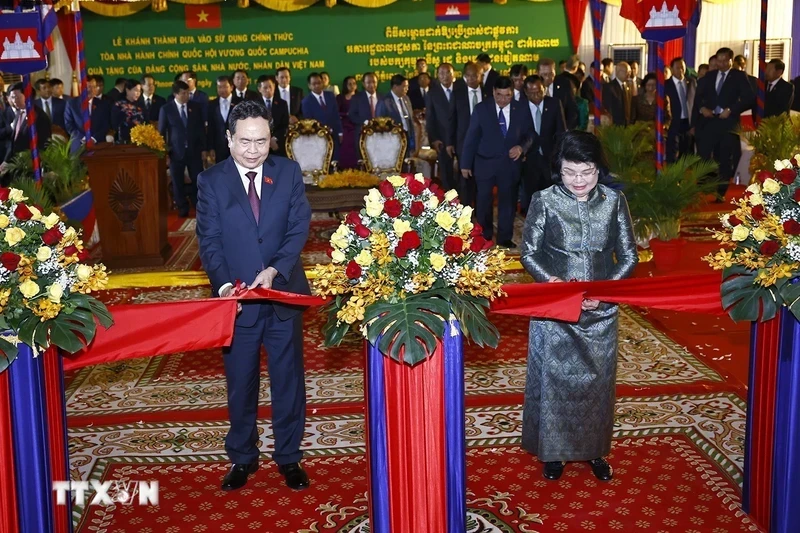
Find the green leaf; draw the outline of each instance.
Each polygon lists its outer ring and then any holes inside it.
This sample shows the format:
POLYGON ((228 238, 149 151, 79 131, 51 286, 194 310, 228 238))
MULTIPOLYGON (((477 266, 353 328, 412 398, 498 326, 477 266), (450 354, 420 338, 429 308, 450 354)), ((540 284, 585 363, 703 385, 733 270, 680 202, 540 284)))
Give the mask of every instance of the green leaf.
POLYGON ((779 290, 779 295, 790 311, 800 320, 800 283, 785 283, 779 290))
POLYGON ((78 335, 81 330, 75 322, 66 320, 59 320, 60 316, 55 319, 49 321, 50 339, 51 344, 57 346, 72 355, 82 349, 85 345, 78 335))
POLYGON ((374 344, 379 341, 379 348, 381 352, 400 362, 404 362, 413 365, 427 358, 436 349, 437 341, 444 335, 444 325, 450 313, 450 306, 442 291, 429 291, 424 293, 413 295, 395 303, 381 302, 374 303, 366 309, 364 322, 368 324, 368 339, 374 344))
POLYGON ((111 314, 108 310, 105 304, 93 297, 87 297, 89 308, 93 314, 98 320, 103 327, 107 329, 114 324, 113 318, 111 314))
POLYGON ((729 310, 730 317, 735 321, 765 321, 774 317, 777 312, 778 306, 774 293, 770 290, 754 283, 755 273, 751 273, 730 278, 724 281, 721 287, 722 304, 724 309, 729 310))
POLYGON ((17 357, 18 353, 18 349, 16 345, 0 337, 0 373, 6 370, 17 357))
POLYGON ((480 346, 489 346, 495 349, 499 342, 499 332, 486 315, 486 310, 489 306, 488 300, 470 295, 459 294, 452 290, 449 299, 453 312, 461 325, 462 331, 465 337, 470 339, 480 346))

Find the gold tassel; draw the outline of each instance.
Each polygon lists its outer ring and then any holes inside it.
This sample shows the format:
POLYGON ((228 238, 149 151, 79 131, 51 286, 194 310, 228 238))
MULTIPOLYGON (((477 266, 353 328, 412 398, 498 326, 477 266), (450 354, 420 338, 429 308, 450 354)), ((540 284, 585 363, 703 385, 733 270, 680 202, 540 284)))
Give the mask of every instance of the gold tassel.
POLYGON ((493 3, 499 5, 505 5, 507 2, 507 0, 493 0, 493 3))
POLYGON ((151 9, 155 12, 163 12, 167 10, 167 5, 166 0, 152 0, 152 4, 151 9))
POLYGON ((71 95, 76 96, 80 95, 80 92, 78 79, 78 75, 77 71, 74 71, 72 75, 71 90, 71 95))
POLYGON ((248 8, 250 4, 249 5, 249 0, 238 0, 237 3, 238 7, 241 8, 248 8))
POLYGON ((331 8, 335 6, 337 0, 325 0, 325 3, 326 7, 331 8))

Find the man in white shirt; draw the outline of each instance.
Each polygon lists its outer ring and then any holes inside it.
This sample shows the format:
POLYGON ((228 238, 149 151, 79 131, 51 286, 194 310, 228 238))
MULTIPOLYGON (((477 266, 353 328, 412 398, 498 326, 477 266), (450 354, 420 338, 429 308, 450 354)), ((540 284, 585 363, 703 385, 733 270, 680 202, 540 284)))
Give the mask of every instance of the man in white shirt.
POLYGON ((276 79, 278 83, 278 96, 286 102, 290 115, 290 124, 296 123, 298 118, 302 115, 301 110, 301 106, 304 94, 302 88, 291 86, 291 72, 288 67, 282 67, 276 70, 276 79))
POLYGON ((348 114, 348 118, 356 126, 355 145, 356 154, 360 154, 360 136, 363 125, 373 118, 381 116, 381 112, 383 107, 383 101, 379 97, 377 93, 377 76, 372 72, 367 72, 362 75, 362 80, 363 91, 359 91, 351 98, 350 107, 348 114))
POLYGON ((142 88, 142 94, 138 101, 139 105, 143 110, 147 121, 152 122, 157 122, 161 107, 167 102, 164 97, 155 94, 156 85, 153 76, 146 74, 139 80, 142 88))
POLYGON ((233 86, 229 77, 224 75, 218 77, 216 81, 217 93, 217 98, 211 101, 209 105, 209 119, 207 129, 208 162, 213 163, 218 163, 226 159, 230 156, 230 152, 227 139, 227 120, 231 110, 234 106, 232 90, 233 86))
MULTIPOLYGON (((215 293, 222 297, 234 296, 239 291, 254 289, 273 289, 296 294, 311 294, 300 256, 308 236, 311 213, 299 164, 283 157, 270 156, 269 113, 260 102, 245 101, 234 106, 228 119, 231 158, 201 173, 198 179, 197 234, 201 260, 215 293)), ((231 346, 223 353, 226 381, 230 428, 225 440, 225 449, 232 464, 221 485, 222 491, 234 491, 246 485, 249 476, 257 471, 259 454, 257 424, 259 401, 260 352, 263 345, 267 349, 272 412, 273 458, 290 490, 303 490, 310 486, 309 478, 301 466, 306 404, 304 380, 302 308, 264 301, 239 303, 231 346)))
POLYGON ((693 152, 693 136, 691 131, 691 120, 696 89, 696 82, 692 79, 687 79, 685 75, 686 65, 682 57, 672 59, 671 65, 672 77, 665 81, 665 94, 672 119, 670 125, 667 136, 666 154, 667 162, 671 163, 683 155, 693 152))
POLYGON ((491 98, 493 88, 495 82, 499 76, 498 72, 493 70, 491 63, 491 57, 485 53, 480 53, 476 59, 476 63, 482 71, 481 85, 484 98, 491 98))
POLYGON ((50 120, 52 124, 65 130, 65 116, 66 102, 62 100, 52 97, 50 83, 43 78, 36 81, 36 86, 38 97, 35 101, 36 105, 40 106, 50 120))
POLYGON ((415 149, 415 134, 411 103, 407 95, 408 89, 408 81, 403 75, 395 75, 390 80, 391 89, 389 93, 383 100, 383 105, 381 111, 381 116, 386 116, 391 117, 394 122, 401 124, 407 135, 408 143, 407 153, 413 153, 415 149))

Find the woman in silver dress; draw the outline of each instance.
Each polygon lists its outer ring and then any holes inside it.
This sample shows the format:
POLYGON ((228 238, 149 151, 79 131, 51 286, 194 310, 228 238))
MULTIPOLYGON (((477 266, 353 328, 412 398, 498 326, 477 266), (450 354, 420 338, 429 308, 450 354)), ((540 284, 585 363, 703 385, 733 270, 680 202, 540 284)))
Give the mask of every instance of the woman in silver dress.
MULTIPOLYGON (((579 321, 573 324, 555 320, 531 319, 529 329, 529 342, 523 423, 522 447, 544 462, 544 478, 558 480, 567 461, 588 461, 597 479, 608 480, 612 479, 612 468, 603 457, 610 452, 614 419, 615 385, 617 358, 618 306, 584 299, 579 321)), ((533 195, 525 224, 521 262, 537 283, 623 279, 631 274, 638 260, 631 219, 624 194, 600 183, 608 177, 608 168, 599 140, 588 132, 570 131, 562 136, 553 157, 553 185, 533 195)))

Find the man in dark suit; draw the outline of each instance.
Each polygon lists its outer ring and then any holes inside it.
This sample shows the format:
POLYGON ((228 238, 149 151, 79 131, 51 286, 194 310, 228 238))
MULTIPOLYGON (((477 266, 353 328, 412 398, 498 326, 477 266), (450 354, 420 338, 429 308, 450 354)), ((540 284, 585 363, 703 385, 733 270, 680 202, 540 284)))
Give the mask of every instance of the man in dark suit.
POLYGON ((197 74, 192 70, 187 70, 182 73, 180 78, 189 88, 189 100, 194 103, 198 104, 202 114, 203 123, 204 127, 208 120, 208 110, 209 96, 204 91, 197 89, 197 74))
MULTIPOLYGON (((420 88, 419 78, 422 73, 427 74, 428 68, 427 62, 425 58, 418 58, 415 65, 416 73, 409 81, 409 95, 420 88)), ((430 80, 430 75, 428 74, 429 82, 430 80)))
POLYGON ((516 64, 511 67, 509 75, 512 81, 514 90, 513 100, 520 101, 525 99, 525 80, 528 75, 528 69, 526 65, 520 64, 516 64))
POLYGON ((409 91, 408 95, 412 105, 413 110, 426 109, 426 99, 432 87, 431 79, 430 75, 427 73, 422 73, 417 76, 417 87, 412 90, 409 83, 409 91))
MULTIPOLYGON (((111 110, 108 100, 95 97, 89 101, 90 123, 90 135, 94 142, 104 142, 111 129, 111 110)), ((77 97, 70 100, 67 104, 65 115, 66 130, 71 138, 71 151, 76 151, 85 140, 84 124, 81 97, 77 97)), ((89 94, 97 94, 97 81, 95 76, 87 76, 87 90, 89 94)))
POLYGON ((61 99, 66 101, 72 98, 68 95, 64 95, 64 85, 62 80, 57 78, 50 78, 49 82, 51 90, 51 95, 55 98, 61 99))
MULTIPOLYGON (((30 149, 31 137, 26 110, 26 101, 22 83, 17 83, 9 88, 8 94, 9 104, 4 111, 4 116, 0 122, 0 141, 4 148, 4 152, 0 154, 0 175, 4 174, 5 166, 16 154, 30 149)), ((43 150, 51 136, 51 124, 49 118, 38 105, 34 105, 36 117, 35 124, 37 131, 38 149, 43 150)))
POLYGON ((716 160, 719 165, 719 179, 718 194, 723 198, 738 162, 734 159, 740 140, 734 132, 740 121, 740 114, 751 107, 754 96, 744 72, 731 68, 733 53, 729 48, 720 48, 716 56, 717 69, 709 71, 698 84, 694 106, 700 113, 693 115, 698 154, 703 158, 716 160))
MULTIPOLYGON (((794 78, 791 83, 795 89, 795 93, 800 92, 800 75, 799 77, 794 78)), ((800 111, 800 98, 795 98, 792 103, 791 110, 796 111, 800 111)))
POLYGON ((232 95, 234 105, 245 100, 259 100, 259 93, 248 88, 249 82, 248 72, 242 69, 236 69, 231 77, 232 83, 235 88, 232 95))
POLYGON ((501 75, 494 84, 493 99, 483 101, 475 107, 465 139, 461 167, 462 177, 475 180, 477 189, 476 208, 476 219, 483 229, 483 237, 490 241, 493 236, 493 187, 498 186, 498 220, 497 243, 508 248, 517 248, 512 239, 520 175, 520 164, 534 137, 531 115, 524 102, 513 101, 513 85, 510 78, 501 75))
POLYGON ((481 83, 484 99, 491 98, 495 81, 497 80, 499 76, 498 72, 493 70, 491 63, 491 57, 485 53, 481 53, 477 57, 475 62, 479 68, 482 77, 481 79, 481 83))
POLYGON ((38 98, 35 100, 35 104, 43 110, 50 120, 52 125, 58 126, 66 131, 65 120, 66 101, 52 97, 50 84, 47 80, 41 79, 36 82, 38 98))
POLYGON ((437 70, 437 76, 439 83, 431 87, 430 91, 427 96, 426 113, 426 129, 430 145, 437 151, 441 180, 444 190, 457 189, 457 181, 453 169, 454 141, 450 138, 451 130, 451 116, 453 100, 453 79, 454 69, 450 63, 442 63, 437 70))
POLYGON ((355 126, 356 130, 355 140, 356 146, 356 153, 361 155, 360 144, 361 129, 366 122, 376 117, 382 116, 383 103, 377 92, 377 76, 372 72, 365 72, 362 77, 362 85, 364 90, 356 93, 351 99, 350 108, 348 113, 348 117, 355 126))
POLYGON ((667 136, 666 154, 668 163, 673 163, 676 159, 693 151, 693 137, 690 131, 691 127, 691 118, 694 111, 693 105, 696 92, 696 81, 686 77, 686 64, 681 56, 673 59, 670 65, 672 72, 672 77, 665 81, 665 93, 669 105, 671 121, 667 136))
POLYGON ((390 91, 382 100, 382 106, 379 112, 379 116, 383 116, 390 117, 393 121, 402 126, 406 134, 408 142, 407 149, 407 154, 411 153, 415 150, 416 143, 411 103, 407 95, 408 87, 408 80, 403 76, 398 74, 392 77, 390 83, 391 87, 390 91))
POLYGON ((302 89, 291 85, 291 73, 288 67, 282 67, 276 70, 276 79, 278 83, 278 96, 286 102, 290 113, 290 124, 295 122, 301 115, 301 106, 304 94, 302 89))
POLYGON ((616 78, 603 85, 602 92, 602 97, 604 113, 610 116, 613 124, 620 126, 626 126, 631 123, 631 116, 633 95, 632 94, 631 85, 628 81, 630 74, 630 68, 627 62, 622 61, 616 65, 616 78))
POLYGON ((153 76, 146 74, 140 80, 142 90, 142 94, 138 101, 140 108, 144 111, 145 119, 149 122, 157 122, 158 120, 161 107, 166 104, 166 99, 159 95, 155 94, 156 85, 153 76))
POLYGON ((782 79, 785 68, 784 62, 777 58, 769 61, 767 65, 765 73, 766 81, 765 110, 764 115, 765 118, 782 114, 787 113, 791 110, 795 95, 795 89, 794 85, 782 79))
POLYGON ((210 101, 208 114, 207 137, 206 145, 208 149, 208 160, 214 163, 222 162, 230 156, 227 135, 227 120, 230 112, 235 105, 232 94, 233 84, 228 76, 223 75, 218 77, 216 81, 217 93, 217 98, 210 101))
MULTIPOLYGON (((572 129, 576 128, 578 124, 578 112, 570 77, 574 79, 574 75, 569 72, 562 73, 557 76, 555 74, 555 64, 554 60, 548 58, 544 58, 539 61, 538 75, 543 79, 546 96, 554 97, 560 101, 564 110, 567 128, 572 129)), ((578 61, 576 55, 567 64, 576 70, 578 61)), ((575 78, 575 86, 579 85, 575 78)))
POLYGON ((461 203, 465 205, 475 206, 475 179, 464 177, 461 172, 465 167, 463 163, 464 143, 474 109, 483 99, 478 65, 471 63, 465 67, 463 74, 464 85, 455 87, 453 95, 453 102, 451 107, 450 130, 449 142, 454 143, 447 147, 447 152, 457 154, 459 168, 457 189, 461 203))
POLYGON ((318 72, 312 72, 307 78, 310 93, 303 99, 301 108, 302 116, 306 119, 314 119, 321 124, 329 127, 333 138, 334 148, 333 159, 338 160, 339 149, 343 135, 343 130, 341 121, 335 96, 331 91, 324 91, 321 76, 318 72))
POLYGON ((106 99, 110 101, 113 106, 114 101, 115 102, 125 98, 125 83, 127 82, 127 78, 116 78, 114 87, 105 95, 106 99))
POLYGON ((642 85, 643 79, 640 75, 640 69, 639 62, 633 59, 630 63, 631 72, 630 81, 633 87, 635 87, 636 93, 633 95, 638 94, 638 91, 642 89, 642 85))
POLYGON ((180 80, 173 83, 172 92, 174 99, 160 110, 158 129, 167 142, 168 152, 168 163, 173 189, 173 195, 181 217, 188 217, 190 208, 187 198, 188 197, 192 205, 197 206, 197 176, 203 169, 203 162, 206 158, 206 137, 201 105, 190 100, 189 85, 180 80))
POLYGON ((566 124, 563 109, 559 100, 553 97, 546 96, 543 81, 539 75, 527 76, 525 83, 525 94, 527 98, 527 105, 533 124, 535 134, 533 144, 528 152, 522 165, 522 174, 523 196, 520 203, 522 215, 526 217, 533 193, 544 189, 552 185, 550 165, 552 155, 559 136, 566 132, 566 124))
POLYGON ((289 124, 289 111, 286 102, 276 95, 277 82, 273 76, 269 75, 261 75, 257 81, 257 85, 259 92, 259 97, 257 101, 262 102, 271 114, 271 130, 270 147, 271 153, 278 155, 285 156, 286 152, 286 147, 285 147, 289 124))
MULTIPOLYGON (((733 60, 732 68, 741 71, 745 73, 753 95, 758 95, 758 79, 754 76, 747 74, 747 59, 742 55, 736 55, 733 60)), ((754 99, 750 108, 749 108, 754 114, 755 112, 756 101, 754 99)))
MULTIPOLYGON (((201 259, 215 294, 227 298, 240 288, 233 285, 240 281, 248 288, 269 288, 297 294, 311 294, 300 256, 308 236, 311 214, 299 165, 293 161, 269 154, 269 112, 257 102, 246 101, 234 107, 229 118, 230 158, 201 173, 198 180, 197 235, 201 259)), ((260 351, 263 344, 268 353, 274 450, 272 457, 290 489, 299 490, 309 487, 309 479, 301 465, 306 401, 304 384, 302 307, 258 301, 240 303, 231 346, 224 353, 230 428, 225 440, 225 448, 232 465, 222 482, 221 490, 229 491, 241 488, 258 468, 259 457, 257 423, 259 400, 260 351)))

